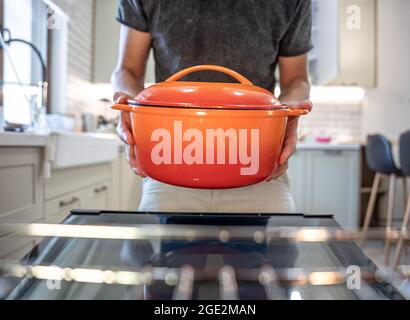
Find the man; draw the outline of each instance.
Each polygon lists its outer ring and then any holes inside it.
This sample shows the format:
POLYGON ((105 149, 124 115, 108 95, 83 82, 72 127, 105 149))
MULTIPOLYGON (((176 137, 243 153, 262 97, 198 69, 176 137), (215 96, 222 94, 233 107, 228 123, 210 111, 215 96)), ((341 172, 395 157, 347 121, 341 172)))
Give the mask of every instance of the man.
MULTIPOLYGON (((150 48, 154 49, 156 81, 161 82, 173 74, 187 67, 204 64, 212 64, 224 66, 241 73, 255 84, 273 92, 276 83, 275 70, 279 65, 279 83, 281 91, 279 99, 290 106, 312 108, 308 100, 310 88, 307 71, 307 53, 311 48, 311 0, 130 0, 119 0, 117 20, 121 23, 120 47, 118 64, 112 76, 112 82, 116 93, 113 99, 118 103, 124 103, 144 89, 144 77, 147 60, 150 48)), ((143 194, 139 210, 151 211, 256 212, 293 212, 295 208, 286 173, 288 160, 296 148, 298 119, 296 117, 289 120, 278 170, 273 175, 271 180, 251 186, 241 188, 221 190, 205 190, 184 188, 167 185, 145 177, 143 183, 143 194)), ((118 128, 119 137, 127 144, 128 161, 136 174, 141 175, 136 166, 137 151, 131 134, 130 115, 122 111, 118 128)), ((188 75, 187 81, 206 81, 233 82, 228 76, 214 72, 202 72, 188 75)))

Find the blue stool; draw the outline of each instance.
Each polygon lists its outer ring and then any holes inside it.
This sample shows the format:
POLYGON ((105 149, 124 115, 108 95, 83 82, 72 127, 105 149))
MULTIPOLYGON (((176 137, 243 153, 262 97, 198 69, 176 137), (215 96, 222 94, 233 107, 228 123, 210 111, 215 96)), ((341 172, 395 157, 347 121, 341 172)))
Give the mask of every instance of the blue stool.
MULTIPOLYGON (((366 236, 374 210, 374 207, 377 195, 379 191, 380 182, 383 177, 389 177, 389 183, 386 228, 387 232, 391 231, 392 226, 395 198, 396 177, 404 177, 402 171, 395 165, 392 150, 391 144, 388 139, 381 135, 368 135, 365 151, 367 163, 370 169, 376 172, 372 187, 368 206, 366 212, 362 234, 362 245, 366 236)), ((385 247, 385 263, 388 265, 391 244, 390 239, 386 236, 385 247)), ((403 179, 404 186, 404 190, 407 190, 405 179, 403 179)))
MULTIPOLYGON (((407 131, 400 136, 400 157, 401 169, 404 175, 404 179, 410 176, 410 131, 407 131)), ((406 231, 410 218, 410 194, 407 200, 407 204, 401 228, 402 232, 406 231)), ((398 243, 394 260, 394 266, 397 267, 400 262, 404 241, 403 237, 400 237, 398 243)))

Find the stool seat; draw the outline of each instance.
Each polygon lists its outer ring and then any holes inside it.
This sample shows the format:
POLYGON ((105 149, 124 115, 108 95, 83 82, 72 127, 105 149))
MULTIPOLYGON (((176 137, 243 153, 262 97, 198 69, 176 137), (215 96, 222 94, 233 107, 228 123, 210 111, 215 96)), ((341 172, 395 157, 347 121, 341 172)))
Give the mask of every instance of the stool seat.
POLYGON ((403 176, 402 172, 395 164, 392 152, 392 147, 390 141, 382 135, 375 134, 377 135, 369 135, 367 139, 366 149, 365 150, 366 158, 369 168, 373 171, 388 175, 394 174, 398 176, 403 176))

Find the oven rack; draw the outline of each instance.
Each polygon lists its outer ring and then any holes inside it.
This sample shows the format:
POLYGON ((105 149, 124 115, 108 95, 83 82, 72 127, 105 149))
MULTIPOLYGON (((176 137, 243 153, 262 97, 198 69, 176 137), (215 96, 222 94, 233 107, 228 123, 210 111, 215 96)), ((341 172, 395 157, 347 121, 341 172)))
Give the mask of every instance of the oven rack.
MULTIPOLYGON (((113 284, 131 286, 144 286, 162 282, 174 288, 173 293, 173 299, 180 300, 192 299, 192 293, 195 282, 206 281, 218 281, 221 299, 232 300, 239 299, 238 288, 238 282, 257 282, 264 287, 267 299, 287 299, 283 291, 283 285, 310 286, 325 286, 346 285, 352 270, 341 268, 318 268, 314 269, 300 268, 275 269, 271 266, 267 265, 261 268, 243 269, 233 269, 231 265, 226 265, 221 268, 212 270, 196 269, 188 265, 178 268, 148 267, 141 269, 122 269, 110 268, 114 270, 99 268, 72 268, 44 265, 26 265, 10 261, 0 261, 0 278, 12 278, 60 281, 101 284, 113 284)), ((385 285, 389 283, 394 283, 398 286, 407 282, 410 278, 410 265, 403 265, 393 269, 386 267, 381 269, 371 268, 362 268, 358 272, 362 281, 360 289, 374 283, 385 285)), ((356 295, 362 290, 355 290, 356 295)))
POLYGON ((362 230, 355 228, 349 229, 337 227, 302 227, 238 226, 177 225, 143 224, 135 226, 80 225, 59 224, 30 223, 32 224, 5 224, 1 226, 11 231, 7 234, 14 236, 47 237, 99 239, 116 240, 181 240, 185 241, 206 240, 214 240, 224 242, 236 240, 250 240, 256 243, 261 243, 279 240, 285 240, 297 242, 318 242, 341 241, 388 240, 388 241, 409 240, 410 235, 408 229, 378 228, 369 229, 365 235, 362 230))

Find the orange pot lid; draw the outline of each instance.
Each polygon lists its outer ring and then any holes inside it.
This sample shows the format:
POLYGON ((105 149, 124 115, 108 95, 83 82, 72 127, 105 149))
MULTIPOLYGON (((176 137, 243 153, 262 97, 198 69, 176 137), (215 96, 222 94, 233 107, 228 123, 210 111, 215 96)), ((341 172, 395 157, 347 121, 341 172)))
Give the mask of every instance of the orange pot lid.
POLYGON ((129 101, 130 104, 150 106, 175 107, 191 108, 222 109, 279 109, 283 108, 278 99, 269 91, 254 85, 247 79, 238 73, 232 70, 223 67, 211 65, 203 65, 185 69, 172 76, 165 81, 151 86, 140 92, 133 101, 129 101), (210 70, 222 72, 228 74, 240 82, 238 83, 195 82, 176 81, 191 72, 210 70))

